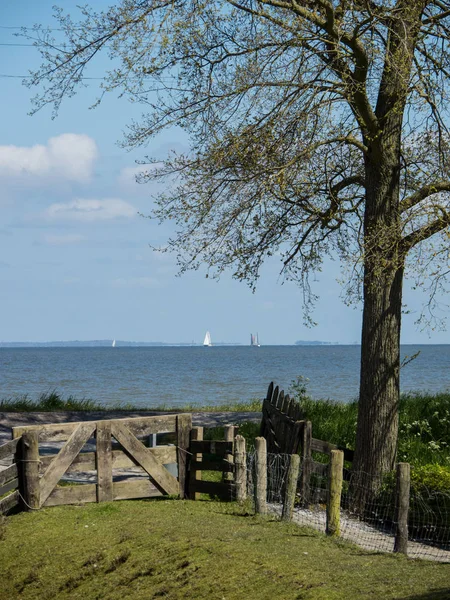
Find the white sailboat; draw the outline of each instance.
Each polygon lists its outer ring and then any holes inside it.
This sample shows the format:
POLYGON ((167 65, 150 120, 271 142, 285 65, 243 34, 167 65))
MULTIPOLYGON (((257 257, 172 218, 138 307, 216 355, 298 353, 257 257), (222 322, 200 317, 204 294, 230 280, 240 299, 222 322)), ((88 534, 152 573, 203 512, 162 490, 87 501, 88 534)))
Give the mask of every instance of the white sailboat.
POLYGON ((212 346, 211 336, 209 331, 207 331, 205 335, 204 341, 203 344, 205 346, 212 346))
POLYGON ((114 339, 112 343, 112 344, 113 349, 116 345, 116 340, 114 339))
POLYGON ((258 337, 258 333, 256 334, 251 334, 251 346, 260 347, 259 339, 258 337))

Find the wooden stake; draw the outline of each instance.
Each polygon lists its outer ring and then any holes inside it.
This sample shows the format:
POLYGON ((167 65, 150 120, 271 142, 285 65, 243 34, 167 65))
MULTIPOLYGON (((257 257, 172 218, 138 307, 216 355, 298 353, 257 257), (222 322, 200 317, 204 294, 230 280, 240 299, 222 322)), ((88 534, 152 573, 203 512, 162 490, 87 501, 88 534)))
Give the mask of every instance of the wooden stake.
POLYGON ((113 486, 112 463, 112 453, 111 424, 109 421, 97 421, 96 440, 96 456, 97 478, 97 502, 113 501, 113 486))
POLYGON ((187 486, 187 465, 188 467, 187 453, 189 445, 190 435, 192 428, 192 414, 182 414, 177 416, 176 420, 177 442, 178 476, 180 497, 185 499, 187 486))
POLYGON ((304 421, 302 434, 301 437, 301 465, 302 469, 301 474, 301 481, 300 486, 302 502, 303 506, 308 506, 310 495, 310 481, 312 462, 311 452, 312 438, 312 425, 310 421, 304 421))
POLYGON ((21 461, 19 464, 21 468, 21 493, 23 500, 24 509, 28 511, 40 508, 40 492, 39 469, 39 444, 37 431, 29 431, 22 434, 22 442, 21 461))
POLYGON ((408 516, 410 493, 410 467, 409 463, 397 463, 397 484, 396 495, 397 499, 396 506, 396 518, 397 526, 395 538, 394 551, 400 553, 407 554, 408 536, 408 516))
POLYGON ((290 462, 284 498, 282 513, 282 520, 291 521, 292 519, 295 501, 300 464, 300 457, 296 454, 290 455, 290 462))
POLYGON ((267 504, 266 500, 267 496, 267 448, 266 439, 258 436, 255 440, 256 451, 255 466, 255 510, 257 514, 267 514, 267 504))
MULTIPOLYGON (((200 500, 201 494, 195 491, 195 487, 196 481, 200 481, 202 478, 202 471, 194 467, 193 464, 198 462, 202 462, 203 457, 202 453, 194 453, 190 458, 189 485, 189 498, 193 500, 200 500)), ((190 438, 191 441, 203 441, 203 427, 196 427, 191 429, 190 438)))
MULTIPOLYGON (((235 430, 234 426, 230 425, 225 427, 224 436, 224 440, 230 442, 234 443, 234 430, 235 430)), ((223 472, 223 482, 229 482, 233 480, 233 472, 228 469, 223 472)), ((233 464, 233 454, 226 454, 224 458, 229 464, 233 464)))
POLYGON ((235 475, 236 499, 239 503, 245 501, 247 497, 247 471, 246 448, 246 442, 244 437, 238 434, 235 439, 234 455, 235 475))
POLYGON ((340 509, 342 488, 344 453, 339 450, 331 450, 329 467, 328 490, 328 498, 326 514, 326 533, 329 535, 336 536, 340 536, 340 509))

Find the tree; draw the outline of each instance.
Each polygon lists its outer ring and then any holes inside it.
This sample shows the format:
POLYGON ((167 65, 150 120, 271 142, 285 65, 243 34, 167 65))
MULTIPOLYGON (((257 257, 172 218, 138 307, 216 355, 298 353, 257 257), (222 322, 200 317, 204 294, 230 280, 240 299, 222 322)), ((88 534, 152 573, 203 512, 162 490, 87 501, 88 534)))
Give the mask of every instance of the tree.
POLYGON ((52 103, 55 109, 83 83, 86 69, 100 51, 105 50, 113 62, 101 86, 103 93, 115 90, 144 105, 147 111, 139 123, 132 123, 124 143, 132 147, 145 145, 160 131, 175 124, 189 132, 192 147, 187 155, 173 154, 144 173, 140 180, 167 179, 172 186, 156 199, 153 217, 175 220, 179 230, 164 250, 177 252, 181 272, 205 263, 214 275, 230 267, 236 277, 255 286, 263 260, 276 253, 282 256, 282 273, 302 286, 307 314, 314 300, 307 275, 319 268, 325 256, 338 254, 351 275, 346 286, 349 298, 363 294, 360 396, 354 469, 374 475, 394 467, 397 446, 402 292, 405 271, 416 277, 417 283, 429 286, 431 315, 437 288, 445 284, 449 268, 450 183, 449 138, 446 122, 450 72, 450 2, 446 0, 214 0, 205 4, 196 0, 121 0, 107 12, 97 13, 86 7, 78 23, 58 10, 56 15, 65 40, 59 45, 49 31, 37 26, 31 34, 45 61, 30 81, 30 85, 43 85, 35 109, 52 103))

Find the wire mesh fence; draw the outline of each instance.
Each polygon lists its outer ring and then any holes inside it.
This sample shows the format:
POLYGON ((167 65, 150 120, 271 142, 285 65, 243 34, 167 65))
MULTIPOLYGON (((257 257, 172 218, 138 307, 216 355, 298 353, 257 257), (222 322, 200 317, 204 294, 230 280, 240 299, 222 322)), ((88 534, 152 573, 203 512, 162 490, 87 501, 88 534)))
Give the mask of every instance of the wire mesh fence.
MULTIPOLYGON (((340 538, 356 544, 365 550, 383 552, 393 552, 395 548, 395 538, 398 527, 398 497, 396 487, 395 476, 374 477, 344 469, 340 513, 340 538)), ((450 494, 431 490, 424 486, 411 488, 408 518, 408 540, 407 553, 409 557, 427 559, 450 563, 450 494)), ((327 469, 312 470, 307 488, 308 498, 302 497, 299 491, 301 489, 302 467, 300 470, 293 521, 302 526, 308 526, 325 533, 327 521, 326 513, 328 489, 328 478, 327 469)), ((267 500, 269 511, 277 515, 281 515, 290 460, 290 455, 282 454, 267 454, 267 500)), ((247 487, 249 497, 254 499, 256 492, 255 469, 255 452, 247 454, 247 487)))

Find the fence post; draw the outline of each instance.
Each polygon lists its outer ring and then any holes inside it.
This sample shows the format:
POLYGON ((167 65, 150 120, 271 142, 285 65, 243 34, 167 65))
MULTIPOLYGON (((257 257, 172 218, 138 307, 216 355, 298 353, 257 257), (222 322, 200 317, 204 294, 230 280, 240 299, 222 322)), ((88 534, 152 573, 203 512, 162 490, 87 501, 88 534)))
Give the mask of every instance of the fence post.
POLYGON ((113 486, 112 463, 112 452, 111 425, 111 421, 98 421, 96 431, 96 455, 97 481, 97 502, 113 501, 113 486))
POLYGON ((245 501, 247 497, 247 471, 246 448, 246 442, 244 437, 238 434, 235 439, 234 454, 235 476, 236 499, 239 503, 245 501))
POLYGON ((326 534, 334 536, 340 536, 340 509, 342 488, 343 476, 343 471, 344 453, 339 450, 331 450, 331 453, 329 467, 328 490, 328 498, 326 514, 326 534))
POLYGON ((255 464, 255 510, 257 514, 267 514, 267 504, 266 500, 267 496, 267 446, 266 439, 262 437, 257 437, 255 440, 255 447, 256 451, 255 464))
POLYGON ((192 429, 192 418, 191 414, 182 414, 176 416, 177 448, 178 476, 180 498, 185 498, 187 485, 187 472, 188 466, 187 453, 189 445, 190 436, 190 432, 192 429))
MULTIPOLYGON (((196 453, 191 456, 190 466, 189 481, 189 498, 193 500, 200 500, 200 493, 195 492, 195 482, 202 479, 202 471, 196 468, 192 463, 198 462, 202 462, 202 453, 196 453)), ((196 427, 191 429, 190 436, 190 441, 203 441, 203 427, 196 427)))
POLYGON ((301 474, 301 486, 300 484, 302 502, 303 506, 307 506, 309 504, 310 492, 310 481, 312 462, 311 454, 312 436, 312 425, 310 421, 304 421, 302 434, 301 437, 301 465, 302 469, 301 474))
POLYGON ((396 520, 397 524, 395 537, 394 552, 407 554, 408 536, 408 515, 410 495, 410 463, 397 463, 397 468, 396 503, 396 520))
POLYGON ((288 521, 292 520, 297 486, 300 464, 300 458, 298 454, 292 454, 290 457, 290 461, 286 486, 282 512, 282 520, 288 521))
MULTIPOLYGON (((234 434, 235 428, 233 425, 225 426, 224 433, 224 440, 228 442, 234 442, 234 434)), ((229 482, 233 480, 233 473, 229 470, 225 470, 223 474, 222 478, 224 482, 229 482)), ((225 454, 224 459, 229 465, 233 465, 233 453, 229 454, 225 454)))
POLYGON ((21 489, 22 500, 25 510, 31 510, 40 508, 40 495, 39 472, 39 453, 38 432, 31 430, 22 433, 22 449, 20 454, 21 458, 19 465, 21 473, 21 489))

